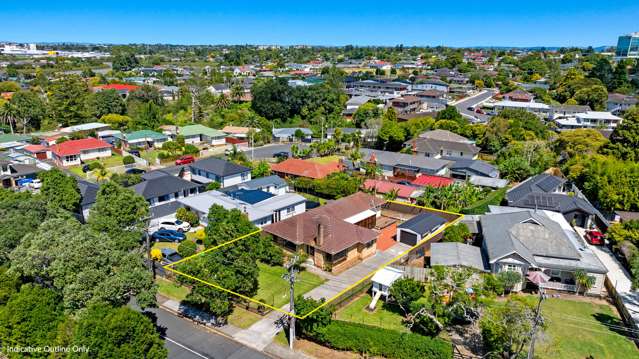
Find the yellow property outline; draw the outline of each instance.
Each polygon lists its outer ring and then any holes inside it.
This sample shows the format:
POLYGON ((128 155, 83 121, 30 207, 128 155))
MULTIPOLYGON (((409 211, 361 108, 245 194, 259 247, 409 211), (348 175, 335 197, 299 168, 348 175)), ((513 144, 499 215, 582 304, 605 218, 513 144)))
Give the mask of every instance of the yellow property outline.
POLYGON ((328 304, 369 278, 382 269, 403 257, 413 250, 422 245, 450 226, 456 224, 464 218, 464 214, 441 210, 423 206, 391 200, 387 200, 387 203, 392 203, 455 215, 459 217, 447 223, 443 226, 423 239, 415 245, 389 260, 367 275, 333 296, 311 311, 302 316, 296 314, 270 305, 249 297, 195 277, 177 270, 172 267, 174 266, 201 255, 231 244, 240 240, 262 232, 262 228, 257 230, 216 246, 212 247, 200 252, 164 266, 162 267, 165 269, 190 279, 213 287, 223 291, 282 313, 302 320, 328 304))

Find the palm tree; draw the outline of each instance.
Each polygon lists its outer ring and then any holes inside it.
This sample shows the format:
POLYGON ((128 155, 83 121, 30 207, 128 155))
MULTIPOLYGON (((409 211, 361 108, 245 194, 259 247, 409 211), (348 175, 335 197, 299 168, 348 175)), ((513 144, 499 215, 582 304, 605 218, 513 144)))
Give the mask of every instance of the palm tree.
POLYGON ((230 91, 230 95, 233 100, 234 101, 239 102, 242 98, 244 94, 244 90, 242 86, 238 83, 235 83, 231 86, 230 91))
POLYGON ((399 190, 397 189, 392 189, 392 190, 384 194, 384 199, 387 200, 395 200, 397 199, 399 190))
POLYGON ((224 94, 220 94, 215 100, 215 104, 214 104, 217 109, 225 109, 229 107, 230 103, 229 99, 224 94))
POLYGON ((10 102, 6 102, 0 109, 0 121, 4 124, 9 125, 12 135, 14 132, 14 127, 16 123, 17 113, 17 109, 10 102))
POLYGON ((580 269, 579 269, 574 272, 575 281, 577 285, 577 289, 576 291, 579 295, 579 291, 583 289, 583 291, 584 297, 587 291, 594 286, 595 282, 595 278, 591 276, 590 276, 584 271, 580 269))

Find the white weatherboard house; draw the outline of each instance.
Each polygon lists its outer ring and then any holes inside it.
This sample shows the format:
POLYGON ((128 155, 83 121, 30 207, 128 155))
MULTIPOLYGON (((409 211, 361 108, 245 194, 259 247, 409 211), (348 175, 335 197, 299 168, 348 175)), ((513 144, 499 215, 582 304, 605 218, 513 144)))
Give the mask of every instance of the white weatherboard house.
POLYGON ((67 141, 57 144, 51 146, 51 152, 56 163, 61 166, 70 166, 79 165, 85 161, 109 157, 112 155, 112 145, 104 141, 89 137, 87 138, 67 141))
POLYGON ((226 135, 224 132, 214 129, 198 124, 180 127, 179 126, 178 134, 184 136, 186 144, 203 144, 217 146, 225 145, 225 141, 226 135))
POLYGON ((214 181, 220 183, 222 188, 240 184, 251 180, 251 169, 228 161, 210 157, 196 161, 189 165, 192 175, 193 180, 202 183, 209 183, 214 181))

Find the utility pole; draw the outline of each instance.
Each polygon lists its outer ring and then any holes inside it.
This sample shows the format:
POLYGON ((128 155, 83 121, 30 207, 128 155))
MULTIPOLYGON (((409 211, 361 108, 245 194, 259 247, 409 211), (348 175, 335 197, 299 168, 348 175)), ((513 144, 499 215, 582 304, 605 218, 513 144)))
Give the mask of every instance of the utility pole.
POLYGON ((534 321, 533 326, 531 332, 531 341, 530 346, 528 352, 527 359, 533 359, 534 355, 534 350, 535 340, 537 328, 542 322, 541 313, 541 306, 542 302, 545 298, 544 290, 540 288, 539 291, 539 300, 536 308, 534 321))
POLYGON ((296 254, 289 262, 286 266, 289 272, 282 277, 289 281, 289 290, 290 294, 289 311, 292 315, 289 316, 289 345, 291 350, 295 349, 294 348, 295 334, 295 322, 294 291, 294 286, 298 270, 296 266, 299 258, 296 254))

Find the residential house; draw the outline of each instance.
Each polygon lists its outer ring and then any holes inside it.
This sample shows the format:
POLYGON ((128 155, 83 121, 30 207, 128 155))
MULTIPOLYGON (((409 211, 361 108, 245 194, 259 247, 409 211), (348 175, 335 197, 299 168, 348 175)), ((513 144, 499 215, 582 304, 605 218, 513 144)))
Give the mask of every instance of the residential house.
POLYGON ((81 134, 86 135, 100 131, 110 130, 110 125, 98 122, 92 122, 90 123, 85 123, 71 126, 59 129, 61 134, 81 134))
POLYGON ((368 96, 362 95, 358 95, 351 97, 346 103, 346 108, 343 113, 345 115, 353 115, 357 110, 360 106, 370 101, 372 98, 368 96))
POLYGON ((575 292, 576 288, 575 271, 581 270, 595 279, 594 284, 587 293, 597 295, 604 293, 604 281, 607 270, 592 251, 561 215, 547 211, 522 209, 510 209, 506 212, 483 215, 480 219, 483 239, 482 246, 491 272, 496 273, 507 271, 519 273, 522 277, 522 282, 513 287, 514 291, 525 289, 527 276, 534 271, 540 271, 549 277, 549 282, 538 284, 543 288, 575 292))
POLYGON ((99 185, 94 183, 83 180, 78 180, 77 185, 81 195, 80 200, 80 206, 78 216, 80 220, 84 223, 88 221, 90 210, 94 204, 96 200, 97 194, 99 190, 99 185))
POLYGON ((178 134, 184 136, 186 144, 203 144, 215 146, 225 145, 225 139, 226 135, 224 132, 214 129, 198 124, 183 126, 178 128, 178 134))
POLYGON ((413 96, 407 96, 409 95, 401 97, 391 100, 391 107, 395 109, 399 113, 406 113, 417 112, 421 107, 422 103, 419 97, 413 96))
POLYGON ((132 190, 143 197, 150 204, 151 220, 151 225, 155 225, 165 219, 174 218, 175 213, 180 206, 178 200, 179 199, 195 195, 204 190, 201 184, 194 183, 173 175, 162 170, 158 170, 145 173, 142 177, 143 181, 131 187, 132 190))
POLYGON ((110 144, 114 145, 123 137, 121 131, 117 130, 104 130, 96 132, 96 136, 97 138, 106 142, 110 144))
POLYGON ((475 269, 479 271, 483 271, 487 270, 487 266, 484 262, 480 247, 473 246, 468 244, 451 242, 439 242, 435 243, 432 243, 430 249, 430 266, 461 267, 475 269))
POLYGON ((567 118, 574 117, 576 114, 591 111, 590 107, 587 105, 551 105, 549 109, 549 113, 548 117, 551 121, 559 118, 567 118))
POLYGON ((302 177, 314 179, 322 179, 333 173, 340 172, 343 167, 339 162, 328 163, 324 164, 318 163, 312 161, 293 158, 290 158, 279 163, 271 164, 271 171, 275 174, 283 178, 291 178, 302 177))
POLYGON ((83 161, 87 161, 102 158, 106 158, 111 156, 112 145, 104 141, 91 137, 75 140, 70 140, 50 146, 51 149, 52 157, 57 164, 64 167, 69 166, 80 165, 83 161))
POLYGON ((169 140, 168 136, 161 133, 150 130, 141 130, 132 132, 123 135, 122 142, 123 148, 127 149, 134 148, 143 148, 148 149, 157 148, 161 148, 163 144, 169 140))
POLYGON ((226 84, 214 84, 206 88, 211 93, 215 95, 229 95, 231 91, 230 87, 226 84))
POLYGON ((108 84, 104 85, 100 85, 93 87, 93 92, 98 92, 108 90, 113 90, 117 92, 117 93, 124 98, 128 97, 130 93, 140 88, 141 87, 136 85, 120 84, 108 84))
POLYGON ((28 145, 23 148, 24 152, 34 157, 39 160, 44 160, 49 159, 53 156, 51 154, 51 150, 48 146, 40 145, 28 145))
POLYGON ((608 99, 606 104, 607 110, 612 113, 617 115, 625 111, 629 108, 638 104, 639 100, 637 97, 621 94, 616 93, 608 94, 608 99))
POLYGON ((34 165, 29 164, 13 163, 10 161, 0 159, 0 178, 1 188, 12 188, 14 189, 19 187, 19 181, 26 179, 35 179, 38 173, 43 170, 34 165))
POLYGON ((352 195, 329 203, 325 205, 287 219, 264 227, 264 232, 271 234, 277 244, 281 245, 285 250, 296 253, 302 252, 307 254, 316 267, 335 273, 340 273, 376 253, 376 242, 379 234, 372 229, 381 213, 379 207, 384 201, 368 194, 359 192, 352 195))
POLYGON ((423 174, 432 175, 445 176, 449 174, 448 166, 452 162, 439 159, 400 153, 362 148, 360 151, 362 155, 363 162, 374 163, 381 168, 383 176, 390 176, 412 178, 416 178, 423 174))
MULTIPOLYGON (((227 136, 240 139, 247 139, 251 128, 247 127, 231 126, 225 126, 222 130, 227 136)), ((259 129, 256 130, 259 131, 259 129)))
POLYGON ((270 193, 276 195, 281 195, 289 192, 289 186, 287 182, 280 177, 276 175, 269 175, 271 176, 262 177, 250 180, 236 185, 228 186, 219 191, 224 192, 233 191, 239 189, 258 190, 270 193))
POLYGON ((538 116, 545 118, 547 117, 550 111, 550 106, 546 104, 532 101, 531 102, 503 100, 497 102, 493 105, 496 111, 500 111, 508 109, 519 110, 524 110, 531 113, 535 114, 538 116))
POLYGON ((447 157, 443 157, 441 158, 453 162, 449 167, 450 169, 451 177, 458 179, 465 180, 473 176, 478 176, 492 178, 499 178, 499 170, 494 166, 481 160, 467 158, 447 157))
POLYGON ((358 81, 352 82, 347 84, 347 88, 350 88, 356 91, 367 93, 390 94, 388 95, 401 96, 403 95, 412 88, 407 84, 399 82, 383 82, 371 80, 365 80, 363 81, 358 81))
POLYGON ((259 227, 280 221, 305 212, 306 210, 306 199, 299 194, 291 193, 286 193, 281 195, 277 195, 259 190, 253 190, 237 189, 237 190, 225 192, 219 191, 208 191, 191 197, 179 199, 180 205, 197 214, 202 224, 207 225, 209 209, 215 204, 219 205, 228 210, 237 209, 243 212, 252 223, 259 227))
POLYGON ((454 182, 453 178, 439 176, 427 175, 423 174, 411 181, 411 185, 419 187, 432 187, 437 188, 444 187, 452 185, 454 182))
POLYGON ((449 93, 449 84, 445 82, 438 79, 428 79, 424 80, 420 80, 412 86, 412 89, 418 91, 424 91, 433 90, 445 93, 449 93))
POLYGON ((33 137, 29 135, 17 134, 0 134, 0 150, 5 150, 7 149, 21 147, 28 143, 33 137))
POLYGON ((591 128, 602 128, 611 130, 617 127, 623 120, 622 118, 615 115, 610 112, 600 111, 589 111, 581 113, 575 113, 572 117, 560 118, 553 120, 559 129, 591 128))
POLYGON ((450 157, 454 158, 477 159, 480 149, 473 142, 466 138, 446 130, 438 129, 422 133, 416 138, 405 142, 403 146, 411 148, 413 152, 422 156, 433 158, 443 158, 450 157))
POLYGON ((536 209, 541 209, 561 213, 568 222, 580 227, 589 228, 596 224, 603 228, 608 228, 608 221, 587 199, 576 187, 563 178, 544 173, 527 179, 506 192, 506 199, 509 207, 514 207, 536 209))
POLYGON ((441 228, 447 223, 446 219, 436 214, 428 212, 424 212, 417 215, 397 226, 397 233, 396 237, 398 242, 403 243, 410 246, 414 246, 441 228))
POLYGON ((375 273, 371 279, 372 285, 371 291, 373 296, 373 300, 369 307, 370 309, 374 309, 377 301, 381 296, 384 296, 384 300, 387 301, 390 295, 390 289, 394 282, 403 277, 404 272, 399 269, 390 266, 386 266, 381 269, 375 273))
POLYGON ((444 109, 448 101, 446 97, 446 92, 438 90, 430 89, 416 93, 415 96, 419 98, 422 102, 426 104, 429 109, 444 109))
POLYGON ((422 192, 416 187, 387 181, 371 179, 366 179, 362 185, 363 189, 378 195, 386 196, 395 195, 397 200, 411 202, 422 192))
POLYGON ((534 96, 530 93, 526 91, 519 89, 517 89, 502 95, 503 100, 507 101, 522 102, 532 102, 534 98, 534 96))
POLYGON ((312 130, 305 128, 275 128, 272 130, 273 142, 293 142, 298 140, 295 135, 299 130, 303 134, 301 140, 306 142, 311 141, 312 135, 312 130))
POLYGON ((225 160, 210 157, 198 160, 189 165, 193 180, 202 183, 218 182, 222 188, 246 182, 251 180, 251 169, 225 160))

